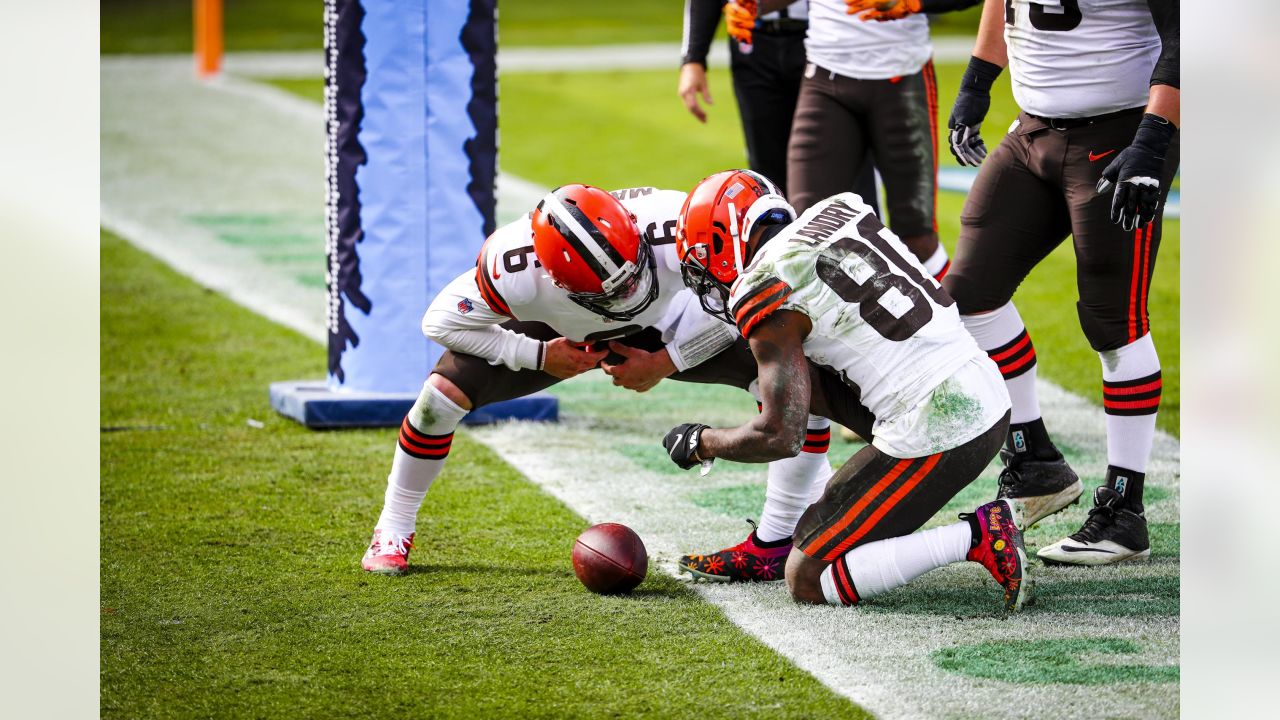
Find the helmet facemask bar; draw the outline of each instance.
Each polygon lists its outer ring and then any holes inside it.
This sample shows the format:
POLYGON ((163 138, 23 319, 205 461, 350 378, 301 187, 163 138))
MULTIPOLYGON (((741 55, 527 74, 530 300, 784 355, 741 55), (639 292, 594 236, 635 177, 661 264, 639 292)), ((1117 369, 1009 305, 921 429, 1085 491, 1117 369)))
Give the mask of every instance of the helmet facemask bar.
POLYGON ((617 277, 616 285, 610 286, 609 279, 603 283, 605 290, 599 293, 580 293, 570 292, 568 296, 570 300, 594 313, 615 321, 630 321, 650 307, 658 297, 659 289, 656 274, 656 264, 651 245, 642 238, 637 247, 638 256, 635 263, 627 262, 617 277), (628 307, 620 308, 619 305, 631 301, 628 307))
POLYGON ((682 260, 680 265, 682 280, 697 296, 704 311, 731 325, 735 324, 729 310, 730 287, 713 276, 704 263, 706 258, 700 259, 696 256, 700 253, 706 255, 706 245, 696 245, 691 247, 682 260))

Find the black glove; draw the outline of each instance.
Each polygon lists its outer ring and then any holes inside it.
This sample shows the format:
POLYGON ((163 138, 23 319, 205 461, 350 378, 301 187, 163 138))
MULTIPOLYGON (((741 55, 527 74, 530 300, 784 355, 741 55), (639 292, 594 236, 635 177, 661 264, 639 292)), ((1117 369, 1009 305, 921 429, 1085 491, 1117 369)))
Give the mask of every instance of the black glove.
POLYGON ((685 423, 674 428, 663 438, 663 446, 667 451, 671 460, 682 469, 690 469, 700 464, 701 460, 695 457, 699 443, 701 432, 709 427, 705 424, 693 423, 685 423))
POLYGON ((1126 230, 1133 230, 1154 220, 1159 204, 1161 178, 1165 162, 1165 156, 1177 128, 1167 120, 1147 112, 1141 122, 1131 145, 1119 153, 1103 171, 1096 189, 1100 195, 1115 186, 1111 209, 1111 220, 1126 230))
POLYGON ((948 121, 949 135, 949 146, 952 154, 961 165, 977 167, 987 155, 986 146, 979 133, 980 126, 990 108, 990 89, 1002 70, 1000 66, 972 56, 961 82, 960 89, 948 121))

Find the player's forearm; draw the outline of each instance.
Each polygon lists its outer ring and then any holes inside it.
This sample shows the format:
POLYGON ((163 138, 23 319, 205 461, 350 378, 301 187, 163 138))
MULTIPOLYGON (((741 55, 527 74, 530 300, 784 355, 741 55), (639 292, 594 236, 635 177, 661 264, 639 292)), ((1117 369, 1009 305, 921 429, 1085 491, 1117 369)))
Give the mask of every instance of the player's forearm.
POLYGON ((973 56, 1003 68, 1008 65, 1007 49, 1004 37, 1004 0, 985 0, 985 3, 973 52, 973 56))
POLYGON ((1180 128, 1180 89, 1167 85, 1153 85, 1150 89, 1149 101, 1146 108, 1146 112, 1159 116, 1167 120, 1175 126, 1180 128))
POLYGON ((736 340, 736 333, 725 323, 702 311, 695 300, 687 309, 685 313, 669 331, 664 333, 667 353, 676 370, 683 371, 697 366, 731 346, 736 340))
POLYGON ((758 360, 762 412, 751 422, 734 429, 708 429, 702 433, 698 456, 703 460, 717 457, 744 462, 766 462, 797 456, 803 445, 809 408, 810 384, 808 364, 799 345, 789 350, 753 340, 752 346, 758 360))
MULTIPOLYGON (((741 462, 764 463, 792 457, 798 454, 803 445, 804 432, 795 432, 782 424, 769 422, 761 416, 752 422, 737 428, 727 429, 708 429, 702 432, 698 455, 701 460, 720 458, 741 462)), ((804 428, 803 420, 797 427, 804 428)))
POLYGON ((1160 86, 1168 86, 1175 89, 1180 88, 1180 11, 1179 0, 1147 0, 1154 24, 1161 40, 1161 52, 1154 67, 1151 79, 1152 90, 1160 86))
POLYGON ((501 364, 514 370, 542 368, 545 352, 545 343, 500 327, 495 323, 503 318, 493 317, 494 324, 484 324, 474 319, 460 319, 457 313, 433 307, 423 316, 422 329, 425 336, 454 352, 479 357, 493 364, 501 364))
POLYGON ((682 50, 682 64, 697 63, 706 68, 708 54, 717 27, 721 19, 724 0, 685 0, 683 19, 682 50))

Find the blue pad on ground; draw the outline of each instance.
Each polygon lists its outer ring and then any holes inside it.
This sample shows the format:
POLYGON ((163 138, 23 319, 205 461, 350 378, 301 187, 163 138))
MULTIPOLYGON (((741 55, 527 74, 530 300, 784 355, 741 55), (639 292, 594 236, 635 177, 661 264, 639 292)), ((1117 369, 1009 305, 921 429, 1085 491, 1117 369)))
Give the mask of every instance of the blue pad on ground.
MULTIPOLYGON (((312 428, 394 427, 399 425, 417 397, 417 393, 405 394, 344 391, 338 392, 330 390, 324 381, 285 381, 270 384, 270 403, 277 412, 312 428)), ((462 423, 468 425, 483 425, 505 420, 558 421, 558 399, 548 393, 536 393, 525 397, 495 403, 476 409, 463 418, 462 423)))

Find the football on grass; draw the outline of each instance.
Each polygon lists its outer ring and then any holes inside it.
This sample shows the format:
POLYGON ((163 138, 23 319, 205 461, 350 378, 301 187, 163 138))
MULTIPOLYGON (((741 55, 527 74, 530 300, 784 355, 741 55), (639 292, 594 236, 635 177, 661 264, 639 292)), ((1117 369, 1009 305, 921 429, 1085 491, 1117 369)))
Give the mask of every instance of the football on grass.
POLYGON ((601 594, 628 593, 642 582, 647 572, 647 555, 645 547, 639 536, 628 527, 615 523, 602 523, 593 526, 581 533, 575 542, 572 554, 573 567, 578 579, 591 591, 601 594))

